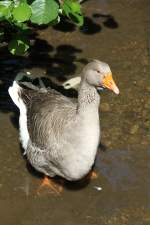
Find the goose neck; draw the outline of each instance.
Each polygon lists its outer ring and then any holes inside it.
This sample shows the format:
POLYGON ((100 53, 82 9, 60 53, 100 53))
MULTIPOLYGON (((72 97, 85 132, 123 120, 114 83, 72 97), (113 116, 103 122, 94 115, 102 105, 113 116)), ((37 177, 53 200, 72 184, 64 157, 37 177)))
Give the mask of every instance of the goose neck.
POLYGON ((78 108, 80 109, 84 109, 88 107, 93 108, 98 108, 100 101, 100 96, 97 91, 95 87, 90 85, 86 82, 85 81, 81 81, 80 90, 79 88, 78 104, 78 108))

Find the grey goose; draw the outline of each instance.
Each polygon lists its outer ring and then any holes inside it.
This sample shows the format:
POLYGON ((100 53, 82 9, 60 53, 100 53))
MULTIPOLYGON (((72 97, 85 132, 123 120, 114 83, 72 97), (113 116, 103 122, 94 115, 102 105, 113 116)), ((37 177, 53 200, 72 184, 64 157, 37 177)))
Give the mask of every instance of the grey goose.
POLYGON ((114 93, 119 94, 119 90, 114 81, 112 75, 110 68, 107 64, 98 60, 93 60, 84 67, 81 74, 81 79, 77 101, 73 102, 67 97, 52 89, 38 90, 27 89, 22 87, 15 80, 8 91, 10 96, 20 111, 19 124, 20 136, 20 140, 27 156, 27 159, 36 170, 52 178, 57 175, 66 179, 66 180, 73 181, 79 180, 87 175, 90 171, 94 163, 100 138, 100 126, 99 115, 100 95, 97 89, 100 88, 107 88, 113 91, 114 93))

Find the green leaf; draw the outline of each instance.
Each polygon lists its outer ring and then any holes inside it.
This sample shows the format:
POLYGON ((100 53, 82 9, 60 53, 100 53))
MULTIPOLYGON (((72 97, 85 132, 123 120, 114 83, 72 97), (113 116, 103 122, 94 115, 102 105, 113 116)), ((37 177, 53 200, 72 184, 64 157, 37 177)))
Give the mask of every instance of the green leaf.
POLYGON ((62 8, 64 13, 68 18, 69 16, 70 11, 71 13, 71 8, 70 7, 67 3, 67 1, 64 1, 63 8, 62 8))
POLYGON ((71 13, 73 14, 69 14, 70 19, 78 26, 79 26, 79 27, 83 25, 84 21, 84 20, 83 16, 75 13, 71 13))
POLYGON ((59 15, 56 19, 50 22, 50 25, 53 26, 59 23, 60 22, 60 18, 59 15))
POLYGON ((58 3, 54 0, 35 0, 31 5, 32 11, 31 22, 35 23, 39 25, 43 24, 47 24, 54 20, 58 17, 59 10, 59 6, 58 3))
POLYGON ((27 24, 25 23, 20 22, 16 21, 14 21, 13 24, 22 32, 28 32, 29 30, 29 28, 27 24))
POLYGON ((76 25, 81 26, 83 25, 83 16, 81 10, 80 5, 79 3, 72 0, 64 0, 64 2, 62 8, 65 15, 73 21, 76 25))
POLYGON ((11 8, 12 2, 10 1, 0 1, 0 21, 1 21, 5 19, 10 17, 11 13, 11 8))
POLYGON ((24 37, 19 37, 17 38, 16 38, 10 41, 8 45, 8 48, 10 52, 14 55, 23 55, 29 48, 29 41, 24 37))
POLYGON ((79 3, 77 2, 72 2, 71 4, 71 8, 73 12, 77 13, 81 13, 81 8, 79 3))
POLYGON ((21 3, 16 7, 14 8, 12 13, 15 20, 19 22, 24 22, 28 20, 29 20, 29 17, 30 19, 32 13, 31 8, 27 3, 23 2, 21 3))
POLYGON ((64 0, 63 7, 63 9, 66 14, 73 13, 81 14, 81 7, 79 3, 72 0, 64 0))

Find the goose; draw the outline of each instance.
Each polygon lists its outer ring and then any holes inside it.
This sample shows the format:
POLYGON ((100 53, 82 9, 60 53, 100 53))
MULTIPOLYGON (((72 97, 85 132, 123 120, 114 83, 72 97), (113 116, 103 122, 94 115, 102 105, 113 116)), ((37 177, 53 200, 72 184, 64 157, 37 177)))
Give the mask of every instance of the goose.
POLYGON ((15 105, 19 108, 20 112, 19 122, 20 140, 25 151, 27 159, 34 168, 45 175, 45 180, 43 184, 49 183, 50 188, 57 193, 61 190, 54 183, 52 177, 59 176, 69 181, 76 181, 81 179, 87 175, 90 172, 95 160, 97 150, 100 140, 100 126, 99 115, 100 95, 98 91, 99 88, 108 88, 118 95, 119 94, 119 90, 114 81, 112 75, 109 65, 107 63, 97 60, 93 60, 84 67, 81 73, 81 80, 78 92, 78 97, 76 102, 71 101, 68 97, 64 96, 54 89, 40 89, 34 90, 22 87, 18 82, 14 80, 13 85, 9 87, 8 91, 11 98, 15 105))

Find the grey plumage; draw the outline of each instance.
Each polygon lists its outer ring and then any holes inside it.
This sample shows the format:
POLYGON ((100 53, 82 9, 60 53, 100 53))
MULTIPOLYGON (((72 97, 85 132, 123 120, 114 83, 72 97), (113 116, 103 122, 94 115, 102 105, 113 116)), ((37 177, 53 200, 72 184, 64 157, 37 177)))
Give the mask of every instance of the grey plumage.
POLYGON ((90 170, 94 162, 97 149, 100 138, 99 108, 100 100, 100 96, 97 91, 97 87, 102 86, 103 77, 110 72, 109 66, 99 61, 93 61, 84 68, 82 74, 82 80, 80 86, 78 99, 76 103, 74 103, 68 98, 62 95, 58 92, 54 90, 31 90, 22 88, 16 83, 11 87, 9 89, 9 93, 11 97, 20 110, 20 137, 29 161, 35 169, 51 177, 58 175, 70 180, 78 180, 85 176, 90 170), (24 132, 21 128, 26 126, 26 130, 24 132))

